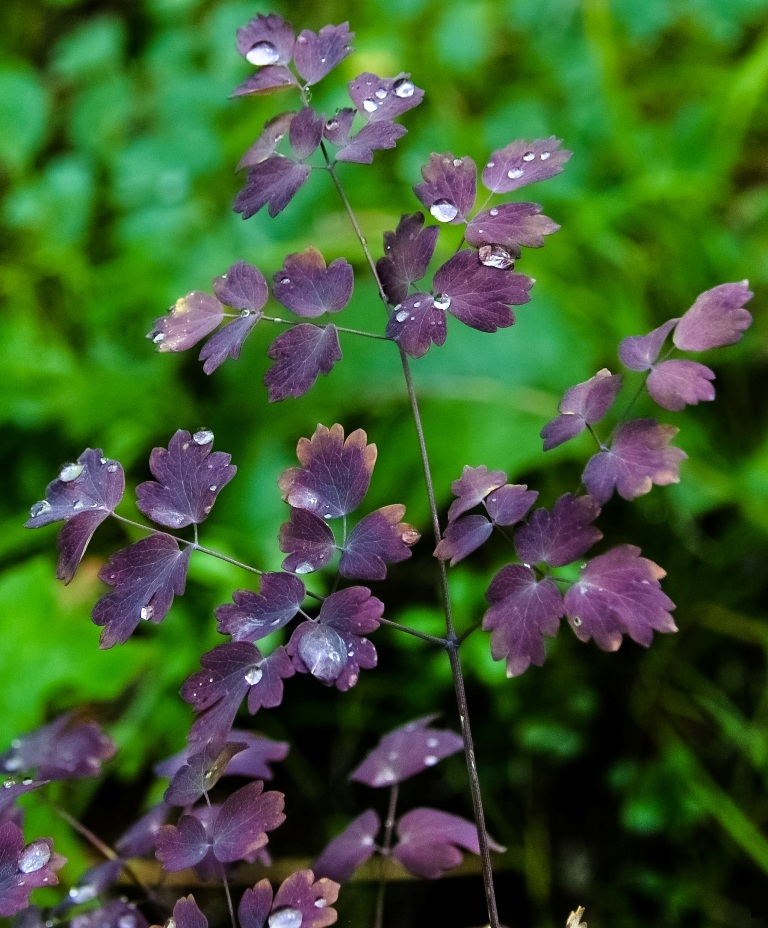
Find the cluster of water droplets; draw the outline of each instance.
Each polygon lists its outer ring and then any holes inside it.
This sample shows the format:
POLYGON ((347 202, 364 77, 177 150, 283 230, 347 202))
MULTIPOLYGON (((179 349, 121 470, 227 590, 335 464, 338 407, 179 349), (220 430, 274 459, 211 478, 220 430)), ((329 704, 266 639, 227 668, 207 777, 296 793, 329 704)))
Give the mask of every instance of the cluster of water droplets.
MULTIPOLYGON (((390 91, 385 88, 380 87, 369 97, 363 100, 362 107, 365 112, 371 114, 377 111, 379 107, 387 97, 390 91)), ((398 78, 393 84, 391 90, 395 96, 401 99, 406 99, 412 97, 415 91, 415 86, 412 81, 406 78, 398 78)))

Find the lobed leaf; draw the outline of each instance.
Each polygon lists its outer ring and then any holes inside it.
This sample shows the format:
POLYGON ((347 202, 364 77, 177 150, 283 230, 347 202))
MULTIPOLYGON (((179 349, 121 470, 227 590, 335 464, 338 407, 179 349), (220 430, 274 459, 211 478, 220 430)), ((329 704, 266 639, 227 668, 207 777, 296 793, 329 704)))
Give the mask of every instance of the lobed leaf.
POLYGON ((621 387, 623 379, 621 375, 612 375, 605 367, 588 380, 568 389, 564 395, 558 406, 559 415, 546 424, 539 433, 544 441, 544 451, 550 450, 584 431, 586 427, 601 420, 611 407, 621 387))
POLYGON ((297 315, 307 318, 314 318, 329 312, 338 312, 348 304, 353 291, 354 277, 352 266, 343 258, 336 259, 327 268, 324 258, 316 248, 310 247, 303 252, 289 255, 285 258, 282 268, 275 273, 273 291, 275 298, 284 306, 297 315))
POLYGON ((464 465, 461 476, 451 484, 451 491, 458 498, 452 502, 448 512, 448 521, 453 521, 470 509, 481 503, 489 493, 505 484, 507 477, 505 471, 489 471, 485 464, 475 467, 464 465))
POLYGON ((515 548, 520 559, 527 564, 545 563, 552 567, 560 567, 571 563, 583 555, 589 548, 603 537, 601 531, 591 524, 600 513, 600 508, 596 501, 589 496, 575 497, 569 493, 561 496, 550 510, 543 508, 535 509, 527 521, 516 530, 514 538, 515 548))
POLYGON ((384 291, 390 304, 394 305, 406 299, 410 285, 419 280, 425 275, 434 251, 439 231, 439 226, 423 227, 424 215, 419 212, 402 216, 395 231, 384 232, 384 256, 377 261, 376 268, 384 291))
POLYGON ((526 485, 518 485, 506 484, 487 496, 484 503, 492 522, 499 526, 511 526, 522 520, 536 501, 539 495, 537 491, 529 491, 526 485))
POLYGON ((562 141, 552 136, 547 139, 542 139, 531 141, 519 140, 493 152, 483 171, 482 178, 483 184, 493 193, 505 193, 518 189, 523 186, 550 178, 561 172, 565 163, 571 158, 572 152, 560 148, 562 141))
POLYGON ((542 206, 534 203, 509 203, 493 207, 476 215, 468 225, 465 234, 467 242, 477 247, 485 245, 499 245, 518 258, 521 246, 538 248, 544 246, 544 236, 552 234, 561 227, 546 216, 541 215, 542 206))
POLYGON ((649 395, 662 408, 673 411, 682 410, 687 404, 694 405, 701 401, 712 401, 715 397, 715 389, 711 382, 715 379, 715 374, 711 369, 697 362, 686 360, 667 360, 654 367, 648 377, 646 384, 649 395))
POLYGON ((287 133, 293 119, 296 114, 291 111, 279 114, 268 121, 260 134, 243 155, 238 163, 236 170, 240 170, 257 165, 275 153, 278 145, 287 133))
POLYGON ((693 304, 678 322, 673 335, 673 342, 678 349, 691 351, 701 351, 734 344, 741 340, 744 331, 751 325, 752 315, 743 307, 753 296, 746 280, 736 283, 726 283, 706 291, 698 296, 693 304))
POLYGON ((261 575, 259 593, 239 589, 232 594, 234 603, 220 606, 215 610, 218 631, 223 634, 230 634, 234 640, 255 642, 289 623, 297 613, 305 596, 305 585, 294 575, 276 572, 268 572, 261 575))
POLYGON ((492 534, 493 525, 483 514, 461 516, 448 524, 434 552, 434 556, 441 560, 450 560, 451 567, 483 545, 492 534))
POLYGON ((270 65, 261 68, 256 74, 251 75, 238 85, 232 93, 232 97, 270 93, 274 91, 295 88, 299 86, 294 74, 286 67, 278 65, 270 65))
POLYGON ((627 368, 637 371, 643 371, 651 369, 657 359, 666 338, 680 320, 675 318, 669 320, 660 326, 644 336, 630 336, 625 338, 620 342, 618 351, 621 362, 627 368))
POLYGON ((324 119, 309 106, 304 106, 294 117, 290 124, 289 131, 289 143, 297 161, 305 161, 317 150, 323 137, 324 119))
POLYGON ((208 920, 200 910, 192 894, 180 899, 175 904, 173 910, 173 920, 175 928, 207 928, 208 924, 208 920))
POLYGON ((375 839, 381 828, 381 824, 378 814, 373 810, 367 810, 352 821, 342 832, 329 842, 315 862, 312 869, 317 876, 325 877, 343 884, 349 880, 357 868, 367 861, 375 851, 375 839))
POLYGON ((402 74, 395 78, 382 78, 370 72, 364 72, 349 83, 349 94, 357 109, 367 122, 390 121, 419 104, 423 99, 424 91, 413 83, 408 74, 402 74))
POLYGON ((269 296, 266 280, 260 270, 247 262, 240 260, 231 266, 226 273, 213 279, 213 290, 219 300, 226 305, 239 310, 247 311, 252 314, 261 315, 261 311, 269 296))
POLYGON ((275 896, 269 921, 270 928, 289 928, 290 924, 299 925, 303 928, 324 928, 336 922, 338 912, 330 906, 337 900, 339 887, 337 883, 324 877, 316 880, 314 873, 310 870, 304 869, 291 874, 280 886, 275 896))
POLYGON ((207 744, 198 752, 188 757, 187 762, 174 772, 170 783, 163 796, 164 802, 172 806, 191 806, 214 786, 224 773, 231 759, 247 746, 243 743, 230 742, 221 747, 217 745, 207 744))
POLYGON ((11 821, 0 824, 0 916, 8 917, 27 907, 32 890, 45 885, 52 886, 59 882, 55 871, 64 865, 67 859, 53 851, 53 842, 51 838, 40 838, 25 846, 23 833, 17 824, 11 821))
POLYGON ((289 555, 282 562, 283 569, 302 574, 313 572, 327 565, 336 553, 337 547, 333 533, 325 521, 307 510, 291 508, 290 521, 281 525, 279 536, 280 550, 289 555))
POLYGON ((353 108, 343 108, 336 111, 335 115, 329 118, 324 125, 323 132, 324 137, 331 142, 334 146, 341 147, 346 145, 349 141, 351 128, 354 118, 357 114, 357 110, 353 108))
MULTIPOLYGON (((71 711, 60 716, 53 721, 15 740, 11 748, 0 757, 0 769, 9 773, 34 772, 37 779, 46 781, 98 776, 102 770, 102 764, 113 757, 118 747, 111 738, 105 734, 97 723, 79 721, 71 711)), ((40 784, 29 784, 33 789, 40 784)), ((12 783, 6 790, 14 788, 12 783)))
POLYGON ((444 308, 437 307, 433 298, 430 294, 419 292, 397 304, 389 318, 386 329, 386 336, 399 344, 409 356, 416 359, 422 357, 433 344, 440 346, 444 344, 447 332, 444 308))
POLYGON ((211 336, 200 351, 199 360, 204 361, 203 369, 206 374, 210 375, 229 357, 234 360, 238 359, 245 340, 262 316, 261 312, 256 313, 243 310, 241 316, 220 329, 211 336))
POLYGON ((236 36, 237 51, 250 63, 256 66, 273 65, 287 65, 291 60, 294 48, 295 34, 292 25, 276 13, 259 14, 248 22, 246 26, 238 28, 236 36))
POLYGON ((342 577, 371 580, 385 579, 387 570, 385 565, 403 561, 411 556, 410 547, 418 541, 420 536, 413 526, 401 521, 405 513, 405 506, 396 503, 381 508, 365 516, 353 529, 343 548, 338 570, 342 577))
POLYGON ((404 126, 388 121, 381 121, 366 124, 337 151, 335 157, 335 161, 369 164, 373 162, 373 151, 391 149, 395 147, 396 143, 407 131, 404 126))
POLYGON ((211 333, 222 321, 224 313, 222 305, 214 296, 198 291, 193 291, 177 301, 166 315, 155 320, 154 328, 145 336, 151 340, 159 352, 180 352, 188 349, 211 333))
POLYGON ((267 204, 270 217, 275 217, 285 208, 308 178, 310 174, 310 168, 278 155, 274 155, 248 169, 245 185, 237 195, 233 208, 235 212, 242 214, 243 219, 247 219, 254 215, 267 204))
POLYGON ((349 23, 345 22, 337 26, 325 25, 318 34, 306 29, 299 34, 293 50, 294 61, 298 72, 308 86, 316 84, 348 56, 351 50, 350 46, 355 34, 349 31, 349 23))
POLYGON ((266 354, 276 362, 264 374, 264 382, 268 389, 269 402, 275 402, 290 397, 298 397, 310 390, 320 373, 327 375, 342 357, 336 326, 331 324, 321 327, 305 323, 296 325, 280 335, 272 342, 266 354))
POLYGON ((474 162, 470 157, 454 158, 452 152, 441 154, 433 153, 428 162, 421 170, 424 182, 414 186, 414 192, 425 207, 438 221, 456 224, 468 221, 468 215, 475 203, 477 170, 474 162))

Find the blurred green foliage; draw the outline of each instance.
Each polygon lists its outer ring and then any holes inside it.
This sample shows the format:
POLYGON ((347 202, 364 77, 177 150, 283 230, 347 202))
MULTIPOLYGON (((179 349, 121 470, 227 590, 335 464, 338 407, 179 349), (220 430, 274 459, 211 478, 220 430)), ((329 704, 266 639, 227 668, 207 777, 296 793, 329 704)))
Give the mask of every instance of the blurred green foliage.
MULTIPOLYGON (((272 276, 286 254, 316 244, 328 260, 344 254, 359 273, 347 324, 380 331, 384 320, 358 246, 327 176, 314 177, 282 216, 241 221, 229 208, 239 184, 232 167, 271 114, 296 104, 293 98, 227 99, 249 69, 233 50, 234 29, 259 12, 280 11, 302 29, 350 19, 357 52, 315 91, 314 103, 328 112, 345 102, 344 83, 365 69, 391 76, 405 70, 428 92, 423 106, 402 118, 409 131, 394 152, 377 153, 374 166, 341 166, 342 179, 375 254, 401 213, 419 208, 410 190, 432 150, 483 158, 512 139, 557 134, 575 154, 562 176, 529 193, 563 229, 522 264, 539 281, 515 328, 489 336, 454 325, 445 346, 414 365, 438 493, 444 504, 463 464, 486 464, 540 489, 544 503, 573 488, 589 445, 575 441, 543 458, 538 433, 564 389, 606 364, 616 370, 616 342, 684 311, 699 292, 723 281, 751 278, 755 324, 742 344, 712 357, 719 395, 715 405, 672 416, 688 454, 682 482, 631 505, 612 502, 600 522, 608 539, 637 543, 670 572, 665 587, 678 604, 679 635, 607 656, 560 634, 544 668, 508 682, 480 632, 468 640, 466 663, 491 831, 511 849, 500 861, 502 913, 511 924, 560 925, 571 907, 585 903, 591 925, 746 926, 768 878, 768 698, 766 694, 768 510, 767 354, 768 234, 768 12, 764 0, 486 0, 407 0, 274 4, 228 0, 5 0, 0 11, 0 300, 2 463, 7 482, 0 527, 3 646, 0 650, 0 746, 53 713, 86 702, 110 722, 121 749, 106 786, 57 797, 112 839, 142 803, 150 763, 182 746, 190 715, 175 693, 201 652, 217 642, 211 611, 249 581, 227 564, 193 561, 188 591, 165 622, 110 653, 99 652, 88 612, 102 589, 96 575, 109 551, 138 537, 108 526, 98 535, 75 583, 62 589, 53 578, 53 531, 26 533, 22 518, 61 464, 92 445, 121 460, 134 483, 146 478, 148 451, 180 428, 211 427, 240 470, 204 531, 205 544, 268 570, 280 565, 275 535, 286 514, 275 485, 297 442, 320 422, 365 428, 380 448, 370 506, 401 500, 426 535, 427 507, 397 359, 380 344, 343 341, 345 361, 304 398, 269 407, 262 383, 266 337, 257 330, 240 358, 206 379, 193 356, 155 355, 143 336, 168 305, 244 257, 272 276)), ((344 777, 379 732, 430 710, 453 716, 450 678, 444 656, 381 631, 380 666, 350 694, 321 693, 307 680, 292 681, 285 707, 255 719, 260 729, 295 745, 279 779, 295 821, 273 837, 276 854, 310 856, 370 798, 349 788, 344 777)), ((475 924, 483 917, 479 881, 452 880, 390 896, 400 926, 437 922, 437 905, 475 924)), ((427 540, 384 593, 390 615, 429 631, 441 628, 427 540)), ((480 618, 487 579, 505 556, 498 548, 454 569, 451 578, 460 628, 480 618)), ((459 760, 432 786, 409 783, 405 798, 468 810, 459 760)), ((32 821, 55 831, 73 879, 88 850, 39 810, 32 821)), ((370 912, 365 892, 350 887, 343 917, 362 925, 370 912)))

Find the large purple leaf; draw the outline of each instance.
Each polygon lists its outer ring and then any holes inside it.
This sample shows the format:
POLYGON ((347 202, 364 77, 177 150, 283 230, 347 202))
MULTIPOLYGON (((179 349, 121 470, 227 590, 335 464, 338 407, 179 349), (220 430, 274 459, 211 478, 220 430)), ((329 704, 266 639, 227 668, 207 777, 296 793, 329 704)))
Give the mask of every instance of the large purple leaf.
POLYGON ((265 845, 268 840, 266 833, 279 827, 285 819, 283 812, 284 795, 276 791, 263 792, 264 784, 260 781, 248 784, 235 792, 224 802, 215 821, 212 844, 215 857, 221 862, 226 863, 245 859, 265 845))
POLYGON ((322 878, 315 881, 315 874, 310 870, 304 869, 291 874, 280 886, 275 896, 269 920, 269 928, 288 928, 299 925, 303 928, 324 928, 336 922, 338 912, 330 906, 337 900, 339 887, 337 883, 327 878, 322 878))
POLYGON ((303 252, 288 255, 284 260, 282 268, 275 273, 273 291, 275 298, 283 305, 297 315, 307 318, 318 317, 328 312, 338 312, 348 304, 353 291, 354 277, 352 266, 343 258, 336 259, 328 267, 320 252, 315 247, 309 247, 303 252))
POLYGON ((321 327, 306 323, 296 325, 279 335, 271 344, 267 353, 275 362, 264 375, 264 382, 268 389, 269 402, 279 401, 289 397, 298 397, 310 390, 320 373, 327 375, 342 357, 336 326, 331 324, 321 327))
POLYGON ((374 810, 367 810, 352 821, 341 833, 331 840, 314 863, 312 868, 315 875, 328 878, 343 884, 349 880, 357 868, 370 859, 375 850, 375 839, 380 830, 381 824, 379 817, 374 810))
POLYGON ((451 152, 439 154, 433 152, 428 162, 421 170, 424 182, 414 186, 415 194, 429 212, 440 222, 460 223, 468 221, 468 215, 475 204, 477 171, 474 161, 470 157, 455 158, 451 152))
POLYGON ((260 13, 243 27, 237 29, 237 51, 250 63, 256 66, 277 65, 286 65, 291 61, 295 38, 293 27, 278 14, 271 13, 266 15, 260 13))
POLYGON ((335 161, 368 164, 372 163, 374 151, 394 148, 398 139, 408 132, 404 126, 388 121, 365 124, 335 155, 335 161))
POLYGON ((541 214, 542 206, 532 203, 507 203, 482 212, 473 218, 466 230, 466 240, 474 246, 491 245, 499 245, 518 256, 520 247, 542 247, 544 243, 544 236, 555 233, 561 226, 541 214))
POLYGON ((338 26, 326 25, 317 33, 305 29, 298 36, 293 52, 296 69, 308 86, 314 85, 324 77, 344 59, 348 56, 351 50, 350 46, 355 34, 349 31, 349 22, 344 22, 338 26))
POLYGON ((600 506, 589 496, 575 497, 571 494, 563 494, 550 510, 541 507, 533 512, 527 522, 516 530, 514 540, 518 556, 526 564, 546 563, 551 567, 558 567, 571 563, 580 557, 594 544, 603 537, 601 531, 591 524, 600 513, 600 506))
POLYGON ((618 351, 621 362, 626 367, 632 370, 639 371, 649 370, 654 364, 667 337, 677 324, 679 319, 675 318, 669 320, 646 335, 642 336, 630 336, 625 338, 620 342, 618 351))
POLYGON ((534 570, 525 565, 508 564, 494 576, 486 594, 486 599, 491 605, 483 617, 483 628, 491 633, 491 653, 494 660, 506 660, 507 677, 520 676, 531 664, 542 666, 546 657, 543 636, 554 636, 558 631, 560 619, 564 613, 563 600, 555 583, 549 578, 538 581, 534 570))
POLYGON ((483 183, 491 192, 504 193, 512 191, 529 184, 550 178, 561 172, 565 163, 570 159, 572 152, 560 148, 561 141, 552 136, 547 139, 541 139, 528 142, 524 140, 515 141, 503 148, 493 152, 482 174, 483 183))
POLYGON ((644 418, 630 421, 620 426, 616 431, 610 449, 599 452, 590 459, 581 477, 590 495, 601 505, 612 496, 614 489, 625 499, 630 500, 649 492, 653 485, 661 486, 679 482, 679 465, 687 456, 683 450, 668 445, 679 430, 671 425, 662 425, 653 419, 644 418))
MULTIPOLYGON (((461 848, 476 854, 480 853, 477 829, 474 823, 442 811, 421 807, 412 810, 401 817, 397 825, 398 842, 391 855, 402 864, 411 875, 427 879, 441 878, 445 871, 459 865, 462 860, 461 848)), ((498 851, 504 849, 493 841, 489 841, 491 848, 498 851)))
POLYGON ((210 841, 204 824, 195 815, 183 815, 176 825, 163 825, 157 832, 155 853, 166 871, 177 871, 199 864, 209 852, 210 841))
POLYGON ((722 284, 699 295, 689 310, 682 316, 675 329, 673 341, 678 349, 692 351, 702 351, 735 343, 741 340, 744 331, 751 325, 752 315, 743 307, 754 295, 749 289, 747 280, 741 282, 722 284))
POLYGON ((568 389, 564 395, 558 406, 559 415, 544 426, 540 434, 544 442, 544 451, 550 450, 584 431, 586 427, 601 420, 611 407, 622 385, 622 375, 612 375, 605 367, 588 380, 568 389))
POLYGON ((231 742, 222 746, 207 744, 198 752, 188 757, 187 762, 176 770, 163 797, 164 802, 172 806, 190 806, 199 799, 215 785, 224 773, 227 766, 232 758, 247 747, 244 743, 231 742))
POLYGON ((247 262, 240 260, 231 266, 226 273, 213 279, 213 290, 219 300, 227 306, 259 315, 269 296, 266 280, 260 270, 247 262))
POLYGON ((262 316, 261 312, 255 313, 243 309, 240 317, 225 325, 210 337, 200 351, 199 360, 204 362, 203 369, 206 374, 210 375, 229 357, 235 361, 239 358, 244 341, 262 316))
POLYGON ((181 550, 176 539, 163 533, 156 533, 115 553, 99 573, 100 580, 116 588, 96 602, 92 615, 93 624, 103 627, 99 647, 105 649, 126 641, 142 620, 158 623, 164 619, 172 604, 174 595, 182 595, 185 589, 186 575, 192 547, 187 545, 181 550))
POLYGON ((236 197, 233 210, 242 214, 243 219, 250 218, 267 204, 269 216, 274 217, 284 209, 309 177, 311 168, 278 155, 273 155, 248 170, 246 183, 236 197))
POLYGON ((193 896, 191 894, 186 897, 180 898, 175 904, 173 910, 173 921, 176 928, 207 928, 208 924, 208 920, 200 910, 193 896))
POLYGON ((463 746, 462 737, 451 731, 428 727, 437 716, 429 715, 413 721, 386 734, 350 775, 350 779, 360 782, 372 787, 382 787, 401 782, 433 766, 440 760, 461 750, 463 746))
POLYGON ((19 826, 12 822, 0 823, 0 916, 8 917, 27 907, 32 890, 44 885, 53 886, 59 882, 55 872, 63 866, 67 859, 53 851, 53 841, 49 838, 39 838, 25 847, 23 834, 19 826))
POLYGON ((199 291, 193 291, 177 301, 168 314, 155 320, 154 328, 145 336, 152 341, 160 352, 180 352, 188 349, 212 332, 219 324, 223 317, 223 307, 215 297, 199 291))
POLYGON ((150 457, 150 469, 156 480, 143 482, 136 487, 137 507, 154 522, 167 527, 180 528, 203 522, 211 511, 219 492, 235 475, 237 468, 230 464, 231 455, 221 452, 212 452, 213 433, 203 430, 192 435, 186 430, 178 430, 171 439, 167 448, 154 448, 150 457))
POLYGON ((484 504, 493 523, 499 526, 511 526, 522 520, 536 501, 539 495, 537 491, 529 491, 526 485, 506 484, 490 493, 484 500, 484 504))
POLYGON ((430 294, 418 292, 395 306, 389 318, 386 329, 387 337, 397 342, 411 358, 421 358, 433 344, 440 346, 444 344, 447 332, 444 301, 439 307, 430 294))
POLYGON ((234 603, 220 606, 215 610, 218 631, 223 634, 230 634, 234 640, 255 642, 289 623, 297 613, 305 596, 305 586, 297 577, 284 573, 270 572, 261 575, 259 593, 239 589, 232 594, 234 603))
POLYGON ((289 143, 297 161, 305 161, 317 150, 323 137, 324 118, 310 107, 306 105, 296 114, 291 122, 289 130, 289 143))
POLYGON ((448 512, 448 521, 453 521, 470 509, 481 503, 489 493, 505 484, 508 475, 503 471, 489 471, 485 465, 480 465, 476 468, 466 464, 463 468, 461 477, 454 481, 451 486, 451 491, 458 498, 452 502, 448 512))
POLYGON ((232 93, 232 97, 270 93, 276 90, 281 90, 299 87, 297 80, 290 68, 278 65, 269 65, 261 68, 259 72, 251 75, 238 85, 232 93))
POLYGON ((345 440, 343 427, 338 423, 329 428, 319 424, 311 439, 301 438, 297 446, 297 454, 301 467, 288 468, 281 476, 278 484, 289 506, 308 510, 324 518, 335 518, 348 514, 358 507, 367 493, 377 454, 376 444, 367 444, 367 434, 361 429, 354 430, 345 440))
POLYGON ((68 583, 72 578, 97 527, 113 512, 121 501, 125 486, 124 470, 117 461, 105 458, 100 449, 86 449, 75 462, 63 467, 58 478, 47 485, 44 498, 32 506, 25 527, 35 529, 63 519, 67 523, 61 530, 57 542, 60 553, 56 576, 68 583))
POLYGON ((241 158, 237 166, 237 171, 259 164, 275 153, 277 147, 284 137, 288 130, 295 113, 290 111, 278 114, 266 123, 263 130, 254 142, 246 151, 241 158))
POLYGON ((406 73, 394 78, 381 78, 371 72, 365 72, 349 83, 349 94, 357 109, 367 122, 389 121, 418 105, 423 99, 424 91, 414 85, 406 73))
POLYGON ((597 646, 606 651, 615 651, 620 646, 623 634, 627 634, 636 642, 647 647, 651 643, 654 631, 669 633, 677 630, 670 612, 675 608, 674 603, 662 592, 659 581, 665 576, 665 571, 652 561, 640 556, 640 549, 631 545, 621 545, 589 561, 581 570, 579 581, 567 591, 564 598, 565 610, 570 624, 578 638, 584 642, 593 637, 597 646))
POLYGON ((711 369, 697 362, 677 359, 664 361, 658 365, 650 372, 646 384, 649 395, 662 408, 673 411, 678 411, 684 408, 686 404, 694 405, 701 401, 710 401, 715 399, 715 389, 711 382, 715 379, 715 374, 711 369))
POLYGON ((365 516, 355 527, 344 545, 339 566, 341 577, 371 580, 380 580, 386 578, 387 564, 401 562, 411 556, 410 547, 418 541, 420 536, 414 527, 401 521, 405 513, 405 506, 397 503, 381 508, 365 516))
POLYGON ((449 523, 443 535, 434 552, 434 556, 441 560, 450 560, 450 566, 454 566, 458 562, 479 548, 492 535, 493 525, 483 514, 464 515, 449 523))
POLYGON ((390 304, 394 305, 406 299, 410 285, 423 277, 431 260, 439 232, 439 226, 423 228, 424 215, 418 212, 411 215, 402 215, 395 232, 390 231, 384 232, 384 256, 377 261, 376 268, 384 291, 390 304))
POLYGON ((481 331, 490 332, 514 324, 514 315, 507 304, 519 305, 530 301, 529 291, 533 283, 531 278, 513 272, 483 265, 475 251, 467 249, 457 253, 436 272, 433 282, 433 289, 439 294, 435 299, 436 305, 445 309, 466 324, 481 331))
POLYGON ((283 569, 301 574, 313 572, 328 564, 335 555, 337 548, 333 533, 325 521, 313 513, 303 509, 291 508, 290 522, 282 523, 279 534, 280 550, 289 555, 283 561, 283 569))
POLYGON ((113 757, 117 750, 117 746, 112 739, 103 732, 97 723, 80 721, 71 713, 65 713, 53 721, 15 740, 11 749, 0 757, 0 769, 10 773, 29 772, 34 771, 37 779, 45 781, 97 776, 101 773, 103 763, 113 757))

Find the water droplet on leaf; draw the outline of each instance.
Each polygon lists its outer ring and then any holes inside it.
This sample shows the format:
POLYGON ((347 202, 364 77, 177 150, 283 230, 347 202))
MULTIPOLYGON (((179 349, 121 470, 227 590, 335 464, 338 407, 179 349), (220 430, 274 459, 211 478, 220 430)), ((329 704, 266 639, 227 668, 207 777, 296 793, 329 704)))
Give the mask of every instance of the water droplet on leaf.
POLYGON ((114 473, 118 470, 118 465, 114 463, 107 465, 107 471, 110 473, 114 473))
POLYGON ((395 317, 397 322, 402 322, 406 320, 408 316, 408 312, 406 310, 402 310, 397 313, 395 317))
POLYGON ((451 302, 451 298, 446 294, 439 294, 434 297, 433 302, 435 308, 442 310, 446 310, 450 308, 451 302))
POLYGON ((300 928, 303 918, 302 912, 296 908, 290 907, 285 907, 275 910, 269 917, 267 923, 269 928, 300 928))
POLYGON ((154 615, 154 607, 151 605, 146 605, 141 608, 140 613, 140 618, 146 621, 151 619, 154 615))
POLYGON ((424 763, 428 766, 432 766, 436 764, 438 759, 435 755, 427 755, 424 759, 424 763))
POLYGON ((548 151, 543 151, 545 152, 541 152, 540 157, 542 161, 547 160, 550 156, 551 153, 548 151))
POLYGON ((33 518, 37 517, 52 509, 52 505, 46 500, 42 500, 35 503, 30 509, 30 516, 33 518))
POLYGON ((343 640, 337 631, 329 626, 317 624, 299 640, 298 650, 299 655, 311 674, 325 684, 330 685, 337 679, 347 663, 346 647, 343 640))
POLYGON ((379 100, 383 100, 387 95, 387 90, 383 88, 379 88, 375 93, 375 97, 379 99, 379 100))
POLYGON ((573 617, 571 620, 572 625, 575 627, 580 627, 582 623, 582 619, 579 617, 573 617))
POLYGON ((314 903, 315 908, 325 908, 328 904, 327 900, 322 898, 318 898, 314 903))
POLYGON ((212 443, 214 438, 214 432, 208 429, 200 429, 193 434, 193 441, 198 445, 203 446, 212 443))
POLYGON ((439 222, 449 222, 457 216, 458 212, 458 208, 450 200, 444 199, 439 199, 434 202, 430 208, 430 212, 439 222))
POLYGON ((165 334, 162 332, 158 332, 151 337, 153 344, 158 345, 162 343, 165 339, 165 334))
POLYGON ((297 574, 304 574, 312 572, 314 569, 312 564, 308 562, 303 562, 298 564, 294 572, 297 574))
POLYGON ((266 41, 261 41, 254 44, 245 56, 247 61, 254 66, 262 66, 275 64, 279 59, 279 54, 273 43, 266 41))
POLYGON ((428 739, 426 743, 427 747, 432 748, 437 747, 438 743, 438 739, 433 737, 432 737, 428 739))
POLYGON ((43 868, 49 861, 51 857, 51 849, 46 843, 40 841, 32 843, 23 850, 18 860, 18 868, 20 872, 27 874, 35 872, 43 868))
POLYGON ((261 668, 257 666, 254 666, 247 671, 244 676, 246 681, 249 685, 255 685, 259 683, 263 676, 263 672, 261 668))
POLYGON ((377 102, 372 99, 365 99, 363 102, 363 108, 366 112, 371 113, 375 112, 378 109, 379 105, 377 102))
POLYGON ((507 173, 508 178, 512 179, 516 179, 522 176, 524 172, 522 168, 512 168, 507 173))
POLYGON ((415 86, 412 81, 406 78, 402 78, 395 81, 393 85, 393 88, 395 95, 401 98, 409 98, 415 93, 415 86))
POLYGON ((478 251, 478 255, 481 263, 486 266, 502 269, 506 269, 514 266, 514 260, 507 250, 500 245, 492 244, 494 245, 487 244, 480 247, 478 251))
POLYGON ((71 482, 81 475, 84 469, 84 465, 80 463, 68 463, 62 467, 58 477, 61 481, 66 483, 71 482))
POLYGON ((495 217, 496 216, 498 215, 498 209, 494 207, 490 211, 490 215, 495 217))
POLYGON ((535 156, 536 155, 532 152, 528 151, 529 152, 524 153, 522 157, 523 161, 528 162, 534 160, 535 156))

